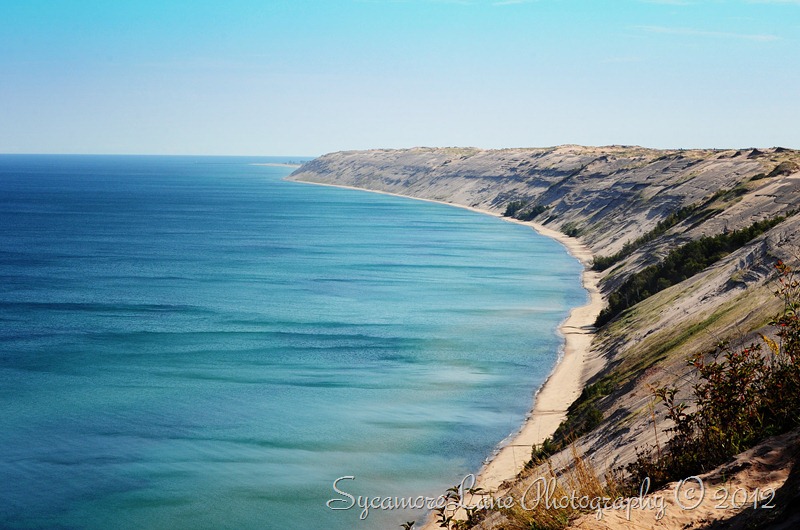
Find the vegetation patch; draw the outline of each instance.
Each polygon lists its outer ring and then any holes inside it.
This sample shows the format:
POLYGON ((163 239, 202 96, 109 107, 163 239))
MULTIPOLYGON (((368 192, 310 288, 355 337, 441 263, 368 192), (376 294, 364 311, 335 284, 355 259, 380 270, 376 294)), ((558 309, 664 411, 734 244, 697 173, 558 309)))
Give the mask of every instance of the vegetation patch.
POLYGON ((633 484, 649 476, 655 486, 680 478, 708 471, 770 436, 786 432, 800 425, 800 300, 800 284, 793 270, 782 262, 777 262, 776 267, 780 275, 779 286, 775 293, 783 302, 783 311, 771 321, 778 341, 761 334, 761 342, 735 348, 729 343, 722 343, 710 352, 701 352, 690 357, 688 362, 699 373, 699 381, 693 387, 694 412, 688 412, 689 404, 676 401, 677 386, 654 388, 655 395, 667 406, 667 416, 675 425, 666 431, 674 434, 662 452, 659 447, 640 450, 636 461, 627 467, 633 484))
POLYGON ((575 499, 575 502, 558 503, 532 502, 530 492, 517 495, 511 507, 502 511, 506 518, 501 528, 508 530, 559 530, 565 528, 575 519, 584 513, 598 510, 591 505, 591 499, 615 499, 634 494, 632 490, 613 473, 601 474, 594 466, 590 460, 582 457, 573 444, 569 457, 571 463, 566 469, 557 472, 549 462, 539 461, 537 465, 539 472, 533 484, 534 490, 537 486, 546 487, 552 498, 559 499, 575 499))
POLYGON ((531 205, 524 201, 511 201, 507 206, 503 214, 504 217, 511 217, 523 221, 531 221, 539 215, 546 211, 549 207, 537 204, 531 205))
MULTIPOLYGON (((745 184, 739 184, 733 188, 719 190, 699 204, 694 204, 683 207, 671 213, 665 218, 657 223, 656 227, 633 241, 626 242, 622 249, 617 253, 607 256, 596 256, 593 261, 592 270, 602 271, 630 256, 633 252, 664 234, 669 230, 683 221, 689 219, 692 223, 689 230, 701 224, 724 209, 710 206, 718 201, 727 202, 736 199, 746 194, 749 190, 745 184)), ((750 179, 767 178, 763 173, 750 179)))
POLYGON ((790 175, 796 172, 800 171, 800 166, 796 162, 788 161, 784 161, 777 165, 767 176, 767 178, 790 175))
POLYGON ((567 411, 567 418, 559 425, 552 438, 548 438, 541 444, 533 446, 531 461, 525 467, 535 466, 537 462, 558 452, 565 448, 574 440, 591 431, 603 421, 603 415, 597 404, 604 397, 611 394, 617 386, 617 381, 613 375, 609 375, 592 384, 585 387, 580 395, 567 411))
POLYGON ((651 347, 646 349, 646 354, 636 357, 630 356, 618 369, 616 375, 620 381, 626 382, 662 360, 668 358, 672 352, 676 352, 699 333, 709 330, 714 324, 729 313, 734 310, 734 305, 725 308, 721 308, 706 318, 691 324, 682 329, 673 329, 659 336, 659 340, 651 347))
POLYGON ((592 269, 598 271, 604 270, 627 257, 640 247, 654 240, 662 235, 682 221, 686 219, 696 212, 698 208, 696 205, 690 205, 679 209, 671 213, 664 219, 658 222, 654 228, 645 234, 632 241, 626 242, 620 251, 610 256, 598 256, 594 258, 592 269))
POLYGON ((503 214, 504 217, 514 217, 518 211, 519 211, 528 204, 524 201, 515 200, 508 203, 505 210, 503 214))
POLYGON ((561 232, 570 237, 578 237, 581 235, 582 231, 575 222, 566 222, 561 228, 561 232))
POLYGON ((707 236, 688 243, 670 252, 662 262, 648 267, 632 276, 618 289, 609 295, 609 305, 598 315, 595 326, 602 326, 627 309, 652 295, 687 279, 715 263, 773 227, 784 221, 787 217, 779 216, 772 219, 756 222, 746 228, 712 236, 707 236))
POLYGON ((717 201, 728 202, 734 199, 736 199, 746 194, 749 190, 745 184, 741 184, 729 189, 722 189, 713 194, 706 204, 711 204, 717 201))

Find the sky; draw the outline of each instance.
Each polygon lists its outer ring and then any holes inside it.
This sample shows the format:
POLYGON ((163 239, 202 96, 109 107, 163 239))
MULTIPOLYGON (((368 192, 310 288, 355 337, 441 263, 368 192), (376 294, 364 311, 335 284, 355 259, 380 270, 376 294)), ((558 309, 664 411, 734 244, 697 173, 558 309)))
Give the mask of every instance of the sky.
POLYGON ((564 144, 603 145, 620 144, 664 148, 800 147, 800 0, 220 0, 0 0, 0 153, 174 154, 314 156, 337 150, 425 146, 540 147, 564 144))

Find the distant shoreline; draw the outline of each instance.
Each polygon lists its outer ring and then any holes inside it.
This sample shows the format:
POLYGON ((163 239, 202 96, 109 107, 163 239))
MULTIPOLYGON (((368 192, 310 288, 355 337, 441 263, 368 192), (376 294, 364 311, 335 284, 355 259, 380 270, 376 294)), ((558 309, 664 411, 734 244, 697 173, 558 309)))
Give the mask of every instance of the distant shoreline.
MULTIPOLYGON (((567 252, 584 266, 581 276, 582 285, 590 297, 586 304, 571 309, 568 317, 559 325, 558 332, 565 340, 551 373, 535 394, 533 407, 518 431, 507 439, 487 458, 478 475, 477 485, 488 491, 495 491, 501 488, 502 482, 513 480, 530 458, 532 445, 541 443, 553 434, 559 425, 566 417, 568 408, 579 396, 589 377, 601 369, 603 361, 599 359, 590 359, 589 353, 594 335, 594 321, 604 305, 599 288, 600 274, 590 270, 593 255, 588 248, 577 240, 537 223, 516 220, 488 210, 430 199, 350 186, 286 179, 291 182, 340 188, 400 197, 453 206, 492 216, 506 221, 528 226, 541 235, 555 240, 566 248, 567 252)), ((436 528, 429 519, 422 527, 423 530, 436 528)))
POLYGON ((301 167, 302 163, 253 163, 250 165, 257 166, 279 167, 292 168, 297 168, 301 167))

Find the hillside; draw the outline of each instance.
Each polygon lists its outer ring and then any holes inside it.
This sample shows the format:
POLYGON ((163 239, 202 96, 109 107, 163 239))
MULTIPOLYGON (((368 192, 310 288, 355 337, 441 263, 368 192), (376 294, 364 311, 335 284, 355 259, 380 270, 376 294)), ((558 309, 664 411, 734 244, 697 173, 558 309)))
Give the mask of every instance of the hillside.
MULTIPOLYGON (((580 453, 590 455, 599 470, 620 468, 636 458, 635 448, 666 441, 664 407, 654 406, 652 386, 674 384, 681 388, 678 398, 686 398, 697 376, 685 361, 690 354, 710 349, 721 339, 748 337, 762 329, 781 307, 774 295, 774 264, 778 259, 796 265, 800 258, 800 166, 800 152, 781 148, 730 150, 658 150, 622 146, 600 147, 560 146, 555 148, 490 150, 451 148, 424 148, 332 153, 307 163, 292 174, 293 180, 355 187, 441 201, 530 220, 581 240, 592 252, 601 275, 600 288, 605 299, 630 302, 605 320, 594 336, 590 356, 596 362, 585 364, 589 389, 565 429, 580 435, 575 445, 580 453), (713 258, 706 262, 687 254, 669 254, 692 240, 703 249, 711 248, 711 236, 716 237, 713 258), (657 289, 637 287, 642 271, 660 276, 657 289), (681 262, 668 273, 645 268, 671 260, 681 262), (695 268, 682 268, 685 262, 698 259, 695 268), (587 425, 587 415, 596 419, 587 425)), ((501 527, 503 518, 490 518, 483 527, 501 527)))

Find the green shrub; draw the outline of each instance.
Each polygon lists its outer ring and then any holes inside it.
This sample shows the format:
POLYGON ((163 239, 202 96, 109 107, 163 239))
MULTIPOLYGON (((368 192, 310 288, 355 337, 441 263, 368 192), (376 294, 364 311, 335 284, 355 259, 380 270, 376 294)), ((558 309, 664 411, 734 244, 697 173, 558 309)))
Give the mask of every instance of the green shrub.
POLYGON ((512 201, 508 203, 503 214, 504 217, 512 217, 524 221, 530 221, 548 209, 548 206, 538 205, 534 205, 528 209, 528 203, 519 200, 517 201, 512 201))
POLYGON ((770 436, 786 432, 800 425, 800 322, 797 317, 800 306, 800 284, 791 268, 779 261, 776 266, 780 276, 778 289, 775 294, 784 301, 784 309, 772 322, 778 341, 761 334, 762 342, 736 348, 727 343, 720 344, 713 352, 694 354, 688 361, 700 378, 693 388, 694 412, 688 412, 689 404, 675 400, 678 390, 675 386, 658 388, 653 391, 667 407, 667 416, 675 425, 666 431, 674 433, 663 453, 645 449, 637 452, 637 460, 627 467, 634 484, 649 476, 655 487, 673 480, 708 471, 770 436))
POLYGON ((569 222, 562 226, 561 231, 566 235, 570 237, 578 237, 582 232, 580 228, 575 224, 577 223, 569 222))
POLYGON ((505 210, 503 214, 504 217, 514 217, 517 212, 527 204, 523 201, 510 201, 507 205, 505 210))
POLYGON ((604 417, 597 404, 600 399, 610 394, 616 387, 616 379, 611 376, 607 376, 602 379, 584 388, 581 394, 570 406, 567 411, 567 417, 559 426, 551 438, 547 438, 541 445, 534 445, 532 452, 532 461, 528 464, 532 465, 560 451, 577 438, 591 431, 601 423, 604 417))
POLYGON ((530 221, 548 209, 548 206, 539 205, 535 205, 529 209, 522 211, 517 214, 516 218, 523 221, 530 221))

